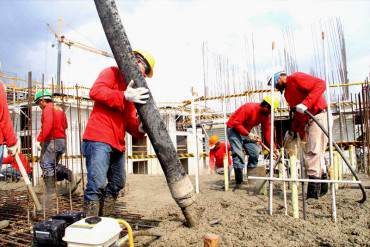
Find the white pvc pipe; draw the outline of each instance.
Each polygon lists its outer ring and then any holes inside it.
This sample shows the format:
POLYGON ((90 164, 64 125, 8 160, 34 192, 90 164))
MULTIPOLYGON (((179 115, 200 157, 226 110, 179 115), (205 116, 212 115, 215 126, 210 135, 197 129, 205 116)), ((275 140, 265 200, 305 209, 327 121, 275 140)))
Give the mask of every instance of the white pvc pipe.
POLYGON ((225 191, 228 191, 229 187, 229 172, 228 167, 229 169, 228 158, 228 139, 227 134, 226 117, 226 104, 225 99, 224 97, 222 103, 223 113, 224 127, 225 139, 226 159, 226 163, 224 160, 224 183, 225 191))
POLYGON ((331 180, 313 179, 302 179, 296 178, 298 179, 290 178, 280 178, 272 177, 274 178, 266 177, 261 177, 253 176, 249 176, 248 179, 257 180, 279 181, 286 182, 301 182, 320 183, 333 183, 352 184, 358 184, 362 183, 361 181, 345 180, 331 180))
POLYGON ((199 164, 198 159, 199 157, 197 145, 197 134, 196 125, 195 104, 194 100, 195 98, 193 94, 192 93, 191 108, 192 123, 192 127, 193 133, 192 134, 194 145, 193 143, 195 150, 194 158, 195 164, 195 185, 196 193, 199 193, 199 164))

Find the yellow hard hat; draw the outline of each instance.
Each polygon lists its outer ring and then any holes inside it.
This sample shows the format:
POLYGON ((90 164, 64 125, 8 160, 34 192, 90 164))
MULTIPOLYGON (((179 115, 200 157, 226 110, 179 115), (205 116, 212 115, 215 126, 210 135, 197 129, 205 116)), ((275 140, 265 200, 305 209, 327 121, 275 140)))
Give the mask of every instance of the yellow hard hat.
POLYGON ((263 98, 263 101, 267 102, 271 107, 273 104, 274 109, 277 109, 279 107, 279 103, 280 97, 277 93, 275 93, 274 97, 274 101, 272 104, 272 99, 271 95, 268 95, 263 98))
POLYGON ((215 135, 211 135, 213 136, 210 136, 209 141, 208 143, 209 147, 213 147, 219 140, 219 136, 215 135))
POLYGON ((147 74, 147 75, 150 79, 153 75, 153 69, 155 64, 155 60, 153 56, 148 52, 141 50, 135 50, 132 52, 136 55, 137 54, 144 58, 146 62, 150 69, 150 70, 147 74))

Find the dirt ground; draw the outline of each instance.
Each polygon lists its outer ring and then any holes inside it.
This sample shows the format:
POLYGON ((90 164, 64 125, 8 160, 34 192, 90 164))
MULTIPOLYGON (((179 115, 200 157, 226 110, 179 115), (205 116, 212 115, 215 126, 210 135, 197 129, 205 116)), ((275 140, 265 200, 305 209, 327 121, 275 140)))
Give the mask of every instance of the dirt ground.
MULTIPOLYGON (((160 176, 129 175, 124 201, 126 201, 129 212, 142 214, 151 219, 157 219, 162 221, 157 228, 152 229, 153 232, 161 233, 162 237, 158 239, 151 237, 138 237, 134 240, 141 246, 203 246, 203 236, 207 233, 218 234, 221 238, 221 246, 370 246, 370 204, 369 200, 362 205, 356 202, 361 197, 361 193, 354 189, 338 190, 337 195, 337 224, 333 223, 331 217, 331 194, 326 195, 319 200, 309 200, 307 207, 308 211, 307 222, 303 220, 302 210, 300 210, 300 219, 295 219, 291 217, 290 195, 288 194, 288 216, 284 215, 283 198, 279 192, 274 197, 274 213, 272 217, 267 213, 268 197, 249 195, 246 188, 235 192, 225 192, 219 189, 223 182, 222 177, 215 175, 201 176, 200 188, 201 192, 197 197, 195 207, 200 213, 199 226, 189 229, 183 225, 184 221, 181 211, 172 199, 164 178, 160 176)), ((299 208, 302 208, 301 199, 299 208)))

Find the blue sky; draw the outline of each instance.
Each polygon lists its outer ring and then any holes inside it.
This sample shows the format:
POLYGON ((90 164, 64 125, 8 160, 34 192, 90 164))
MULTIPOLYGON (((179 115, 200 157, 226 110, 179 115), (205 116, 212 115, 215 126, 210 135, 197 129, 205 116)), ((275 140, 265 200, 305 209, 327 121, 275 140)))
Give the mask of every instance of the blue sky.
MULTIPOLYGON (((241 67, 246 66, 241 55, 243 39, 253 33, 256 43, 257 78, 264 80, 265 71, 271 69, 271 56, 270 48, 272 40, 279 41, 281 37, 281 30, 288 27, 293 29, 296 37, 296 47, 300 68, 307 71, 312 61, 312 47, 311 26, 331 17, 341 17, 346 39, 350 81, 361 81, 369 74, 370 56, 370 2, 357 0, 351 1, 215 1, 171 1, 157 0, 137 1, 131 0, 118 3, 125 28, 133 48, 143 48, 153 53, 157 60, 154 77, 148 81, 154 95, 159 101, 179 101, 190 97, 190 86, 196 86, 201 92, 202 80, 202 66, 201 47, 202 41, 207 41, 211 51, 228 57, 235 64, 241 67)), ((48 31, 46 23, 50 23, 56 28, 58 16, 63 19, 63 32, 67 38, 91 45, 95 47, 108 50, 109 48, 98 18, 93 1, 62 0, 50 1, 42 1, 0 0, 1 22, 0 61, 2 65, 2 71, 24 77, 29 70, 33 71, 35 79, 40 79, 43 72, 49 80, 56 72, 56 49, 51 46, 55 41, 53 35, 48 31)), ((62 78, 65 83, 78 83, 90 86, 100 71, 105 67, 115 64, 113 60, 73 48, 63 46, 62 78)))

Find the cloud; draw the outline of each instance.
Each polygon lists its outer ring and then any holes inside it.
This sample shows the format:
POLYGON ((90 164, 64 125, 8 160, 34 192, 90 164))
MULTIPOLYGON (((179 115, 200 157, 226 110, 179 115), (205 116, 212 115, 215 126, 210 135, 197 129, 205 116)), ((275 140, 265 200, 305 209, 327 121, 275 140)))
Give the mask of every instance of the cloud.
MULTIPOLYGON (((154 77, 147 81, 157 101, 178 101, 190 98, 190 87, 195 86, 203 93, 202 60, 202 42, 206 40, 210 53, 214 58, 218 53, 229 59, 229 63, 235 65, 239 82, 244 80, 246 70, 252 77, 251 52, 252 54, 251 39, 252 32, 254 38, 257 79, 265 80, 267 70, 271 69, 271 42, 275 39, 281 55, 283 45, 282 30, 288 27, 294 32, 297 58, 301 69, 307 72, 312 64, 313 49, 312 44, 312 25, 332 16, 342 17, 346 40, 349 71, 351 80, 362 80, 369 69, 368 56, 368 41, 370 37, 368 12, 370 3, 363 1, 353 1, 348 2, 332 1, 321 2, 271 1, 181 1, 149 0, 145 1, 118 1, 124 26, 133 48, 145 49, 153 53, 157 61, 154 71, 154 77)), ((63 16, 66 24, 64 28, 66 37, 102 49, 110 50, 93 3, 84 1, 57 1, 50 5, 40 1, 34 6, 28 5, 28 15, 22 22, 15 25, 21 30, 26 28, 22 26, 28 19, 37 23, 31 30, 36 33, 29 43, 19 41, 23 36, 18 32, 4 38, 10 41, 15 40, 19 50, 5 54, 5 60, 12 61, 12 70, 22 70, 31 69, 40 74, 46 71, 49 77, 55 73, 56 50, 50 46, 54 39, 51 34, 47 34, 44 20, 56 22, 56 16, 63 16), (42 15, 37 17, 36 7, 40 8, 42 15), (48 10, 54 16, 44 14, 48 10)), ((81 50, 63 46, 63 57, 62 77, 65 83, 82 83, 88 86, 92 84, 98 74, 103 68, 115 64, 113 60, 81 50)), ((216 76, 210 60, 209 79, 216 76)), ((7 48, 0 45, 0 59, 4 60, 2 53, 7 48)))

